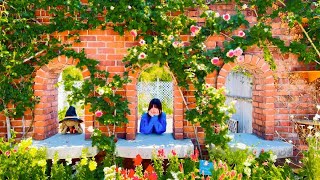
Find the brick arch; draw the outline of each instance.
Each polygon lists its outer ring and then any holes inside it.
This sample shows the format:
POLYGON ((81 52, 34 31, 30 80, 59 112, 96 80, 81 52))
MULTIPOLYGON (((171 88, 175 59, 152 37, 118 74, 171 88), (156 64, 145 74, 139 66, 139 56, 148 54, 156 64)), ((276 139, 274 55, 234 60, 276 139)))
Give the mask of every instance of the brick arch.
POLYGON ((244 61, 242 62, 228 63, 223 66, 218 75, 217 84, 217 88, 221 88, 225 85, 227 76, 232 70, 236 65, 243 67, 247 70, 253 75, 252 98, 253 111, 252 114, 252 123, 253 133, 265 139, 272 140, 276 134, 274 129, 275 125, 275 113, 274 106, 276 89, 274 83, 273 72, 267 62, 262 58, 256 55, 248 55, 250 54, 244 56, 244 61))
MULTIPOLYGON (((54 86, 58 81, 59 76, 65 67, 72 65, 76 65, 79 61, 72 58, 68 58, 64 56, 60 56, 54 59, 47 64, 41 67, 36 71, 34 89, 34 94, 40 98, 39 104, 36 104, 34 114, 34 125, 33 138, 38 140, 42 140, 52 136, 58 133, 58 127, 59 125, 57 120, 58 116, 58 89, 54 86)), ((85 107, 85 115, 84 119, 86 127, 93 126, 93 117, 88 112, 88 107, 85 107)), ((88 69, 84 68, 82 74, 84 79, 89 78, 90 73, 88 69)), ((86 129, 86 138, 89 134, 86 129)))
MULTIPOLYGON (((135 139, 137 130, 138 122, 138 106, 137 87, 138 79, 142 71, 146 69, 146 68, 151 66, 147 65, 137 71, 128 73, 130 74, 129 75, 131 82, 126 85, 126 96, 129 102, 130 115, 127 115, 128 120, 129 122, 126 127, 126 139, 129 140, 135 139)), ((180 92, 177 84, 173 80, 173 131, 173 135, 175 139, 183 139, 184 134, 183 127, 183 112, 184 114, 183 107, 183 98, 180 92)))

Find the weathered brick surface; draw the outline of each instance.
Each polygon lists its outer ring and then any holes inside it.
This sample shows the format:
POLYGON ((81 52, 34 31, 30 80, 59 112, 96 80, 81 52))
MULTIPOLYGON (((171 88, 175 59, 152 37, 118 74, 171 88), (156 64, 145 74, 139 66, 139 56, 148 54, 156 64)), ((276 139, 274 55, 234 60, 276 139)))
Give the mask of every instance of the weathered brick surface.
MULTIPOLYGON (((267 139, 271 139, 278 138, 278 134, 282 137, 293 140, 297 139, 293 129, 292 116, 296 118, 311 117, 316 112, 314 98, 312 94, 315 85, 307 83, 304 78, 292 72, 298 70, 309 70, 315 68, 312 66, 307 66, 297 61, 297 56, 290 54, 280 54, 275 51, 272 53, 278 68, 274 71, 271 70, 269 65, 263 58, 261 49, 253 45, 246 50, 243 63, 234 62, 225 64, 221 61, 221 70, 218 72, 214 72, 206 78, 207 83, 219 88, 225 86, 227 76, 235 66, 240 66, 248 70, 253 76, 252 94, 253 118, 252 122, 253 132, 257 135, 267 139)), ((77 64, 77 60, 65 57, 60 57, 51 61, 49 64, 42 67, 36 72, 34 88, 36 96, 40 97, 40 102, 36 106, 34 113, 34 121, 32 130, 32 136, 36 139, 44 139, 50 137, 58 132, 58 121, 57 116, 58 108, 57 97, 58 93, 55 85, 62 70, 68 66, 77 64)), ((98 66, 99 69, 108 71, 112 74, 121 74, 125 69, 122 59, 127 53, 127 49, 138 44, 130 34, 126 32, 123 37, 110 29, 103 30, 98 29, 94 30, 79 31, 81 42, 72 44, 75 51, 79 51, 84 49, 88 57, 96 59, 100 62, 98 66)), ((173 93, 174 97, 173 128, 174 137, 178 139, 183 138, 195 138, 194 129, 191 123, 186 121, 184 113, 186 109, 195 107, 195 99, 193 95, 194 88, 191 86, 190 91, 182 91, 184 97, 181 96, 180 90, 175 82, 173 93)), ((144 67, 138 71, 130 74, 131 83, 127 84, 122 92, 117 92, 124 94, 131 104, 129 106, 131 114, 127 116, 129 123, 115 129, 119 137, 129 139, 134 139, 137 131, 138 114, 137 109, 138 102, 136 85, 139 74, 146 68, 144 67)), ((292 38, 288 32, 288 25, 276 20, 271 25, 273 34, 288 42, 292 38)), ((100 129, 107 134, 108 128, 96 122, 94 115, 89 111, 90 105, 85 107, 84 123, 86 127, 92 126, 100 129)), ((214 48, 222 45, 223 41, 230 39, 223 35, 212 35, 206 42, 207 48, 214 48)), ((235 14, 234 4, 221 4, 212 6, 211 4, 210 9, 218 12, 222 15, 226 13, 235 14)), ((43 10, 36 11, 39 22, 48 23, 50 17, 47 11, 43 10)), ((186 14, 198 21, 200 25, 203 24, 203 19, 198 17, 201 12, 191 8, 186 14)), ((257 18, 252 11, 243 11, 251 26, 255 24, 257 18)), ((0 136, 4 137, 6 133, 5 117, 0 113, 0 136)), ((13 127, 19 131, 19 136, 21 136, 22 130, 22 121, 18 119, 11 122, 13 127)), ((204 142, 205 133, 202 128, 196 125, 200 142, 204 142)), ((30 126, 32 117, 30 112, 26 112, 25 119, 28 128, 30 126)), ((66 40, 67 32, 52 34, 66 40)), ((193 38, 188 35, 182 35, 181 39, 186 42, 193 38)), ((84 69, 82 73, 85 79, 90 75, 88 70, 84 69)), ((85 137, 90 138, 90 132, 85 128, 85 137)), ((238 30, 232 33, 237 34, 238 30)))

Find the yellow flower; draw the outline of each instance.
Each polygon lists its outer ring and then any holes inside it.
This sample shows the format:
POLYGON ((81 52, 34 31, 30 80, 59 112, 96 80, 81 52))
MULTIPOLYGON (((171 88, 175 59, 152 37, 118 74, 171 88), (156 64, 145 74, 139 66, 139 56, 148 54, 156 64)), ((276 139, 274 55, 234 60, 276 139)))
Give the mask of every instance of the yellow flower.
POLYGON ((42 159, 43 160, 39 160, 37 164, 39 165, 37 166, 44 167, 46 166, 46 160, 42 159))
POLYGON ((96 169, 97 165, 98 164, 94 161, 90 161, 89 164, 89 169, 90 171, 94 171, 96 169))
POLYGON ((37 149, 35 148, 31 148, 29 152, 30 152, 31 157, 35 157, 37 153, 37 149))
POLYGON ((82 160, 81 158, 80 165, 85 166, 83 165, 87 165, 87 158, 83 158, 82 160))

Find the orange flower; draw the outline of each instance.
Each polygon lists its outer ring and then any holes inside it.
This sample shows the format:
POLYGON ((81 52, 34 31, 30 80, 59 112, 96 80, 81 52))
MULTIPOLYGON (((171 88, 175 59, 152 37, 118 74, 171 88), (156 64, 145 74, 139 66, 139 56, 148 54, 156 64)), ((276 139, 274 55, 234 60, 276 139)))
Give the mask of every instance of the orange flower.
POLYGON ((151 173, 148 179, 151 180, 157 180, 158 178, 157 179, 157 175, 154 171, 153 173, 151 173))
POLYGON ((139 153, 134 160, 134 166, 138 166, 141 165, 142 159, 139 153))
POLYGON ((148 172, 148 174, 152 174, 150 173, 154 172, 154 170, 153 166, 149 164, 147 168, 146 167, 146 172, 148 172))
POLYGON ((133 178, 135 174, 134 170, 132 169, 130 169, 129 172, 128 176, 129 178, 133 178))

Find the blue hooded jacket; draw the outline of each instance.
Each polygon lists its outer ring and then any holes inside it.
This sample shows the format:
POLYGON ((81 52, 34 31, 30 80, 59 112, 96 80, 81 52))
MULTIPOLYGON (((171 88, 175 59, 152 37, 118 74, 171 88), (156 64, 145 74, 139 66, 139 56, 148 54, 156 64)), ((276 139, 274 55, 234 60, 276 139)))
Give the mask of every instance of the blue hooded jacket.
POLYGON ((166 123, 167 125, 166 119, 166 115, 163 111, 161 115, 162 116, 155 116, 151 117, 147 114, 149 113, 144 113, 141 118, 140 127, 140 132, 144 134, 149 134, 153 133, 160 134, 164 133, 166 130, 166 123))

